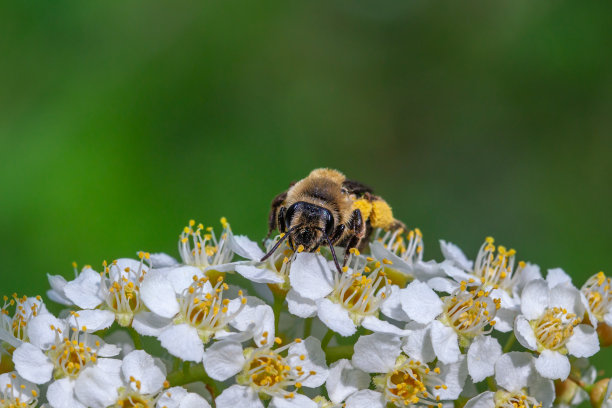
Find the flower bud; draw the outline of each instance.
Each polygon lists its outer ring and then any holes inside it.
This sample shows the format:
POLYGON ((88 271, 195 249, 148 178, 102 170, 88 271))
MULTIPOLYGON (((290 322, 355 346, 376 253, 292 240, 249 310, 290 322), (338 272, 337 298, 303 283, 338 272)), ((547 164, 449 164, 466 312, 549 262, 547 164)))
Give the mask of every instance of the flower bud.
POLYGON ((597 332, 599 336, 600 342, 600 346, 605 347, 612 345, 612 327, 611 327, 606 324, 602 322, 600 322, 597 328, 597 332))
POLYGON ((569 406, 576 394, 579 389, 579 387, 575 382, 570 379, 567 379, 563 381, 557 380, 554 382, 556 395, 555 404, 565 405, 569 406))
POLYGON ((595 408, 599 408, 602 406, 603 400, 606 394, 606 390, 610 379, 605 377, 604 379, 600 380, 594 384, 589 394, 590 398, 591 406, 595 408))

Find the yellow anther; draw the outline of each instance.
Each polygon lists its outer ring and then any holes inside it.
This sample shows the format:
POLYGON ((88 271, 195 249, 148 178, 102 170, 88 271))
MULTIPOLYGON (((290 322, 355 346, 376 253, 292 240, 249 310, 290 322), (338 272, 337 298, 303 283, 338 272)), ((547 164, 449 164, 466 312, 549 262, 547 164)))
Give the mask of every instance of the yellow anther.
POLYGON ((390 265, 394 264, 393 263, 392 261, 385 258, 382 260, 383 264, 390 265))
POLYGON ((304 246, 301 244, 300 244, 297 249, 297 252, 300 253, 304 251, 304 246))

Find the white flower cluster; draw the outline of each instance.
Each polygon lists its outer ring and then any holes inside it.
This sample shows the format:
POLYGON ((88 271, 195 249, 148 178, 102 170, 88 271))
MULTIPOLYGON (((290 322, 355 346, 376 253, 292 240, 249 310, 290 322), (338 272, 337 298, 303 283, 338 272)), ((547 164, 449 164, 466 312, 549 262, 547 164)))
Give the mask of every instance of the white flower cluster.
MULTIPOLYGON (((284 245, 261 263, 265 253, 256 242, 234 234, 224 217, 220 234, 191 220, 178 237, 179 261, 164 253, 138 252, 138 259, 119 259, 102 265, 100 272, 86 265, 69 281, 60 276, 49 276, 48 298, 66 307, 57 317, 49 311, 40 297, 5 297, 0 318, 0 407, 102 408, 106 407, 331 408, 417 407, 520 408, 570 407, 588 400, 597 408, 612 408, 612 386, 587 359, 612 342, 612 283, 601 271, 578 289, 561 269, 550 269, 544 278, 537 265, 515 261, 516 251, 497 245, 488 237, 472 262, 455 244, 440 241, 444 261, 425 261, 421 231, 377 231, 366 255, 352 248, 345 266, 339 272, 326 248, 310 254, 284 245)), ((265 241, 268 251, 279 240, 265 241)))

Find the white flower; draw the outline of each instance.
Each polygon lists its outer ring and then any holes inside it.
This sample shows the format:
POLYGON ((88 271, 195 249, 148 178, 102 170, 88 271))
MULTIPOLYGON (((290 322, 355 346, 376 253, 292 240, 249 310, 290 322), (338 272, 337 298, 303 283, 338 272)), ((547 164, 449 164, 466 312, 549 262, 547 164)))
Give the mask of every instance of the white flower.
MULTIPOLYGON (((291 262, 295 257, 295 253, 288 245, 282 250, 277 250, 270 255, 264 262, 259 261, 266 255, 256 243, 250 240, 245 236, 232 236, 231 245, 236 254, 249 260, 235 263, 235 271, 252 282, 267 284, 271 284, 286 292, 289 288, 289 273, 291 262)), ((267 240, 266 245, 266 251, 270 251, 283 236, 283 233, 273 240, 267 240)))
POLYGON ((497 392, 487 391, 478 395, 467 402, 464 408, 512 408, 516 407, 533 408, 550 408, 555 397, 555 389, 552 381, 543 378, 534 370, 533 359, 530 353, 518 352, 511 352, 500 357, 495 364, 495 379, 500 388, 497 392))
POLYGON ((221 341, 208 348, 204 357, 204 366, 208 375, 215 380, 224 381, 237 374, 236 379, 237 384, 225 389, 216 399, 217 408, 235 408, 236 405, 250 407, 263 407, 259 396, 271 397, 273 406, 280 407, 293 406, 316 407, 316 403, 305 396, 295 391, 302 387, 314 388, 323 384, 328 377, 328 370, 319 340, 313 337, 302 340, 298 339, 281 347, 281 340, 276 338, 273 346, 269 344, 261 347, 242 349, 240 343, 232 341, 221 341))
POLYGON ((585 306, 589 315, 589 319, 592 324, 597 327, 598 322, 602 322, 612 327, 612 280, 601 271, 588 279, 586 283, 582 286, 581 291, 585 298, 585 306))
POLYGON ((4 304, 0 310, 0 349, 3 348, 11 350, 17 347, 23 343, 29 341, 28 326, 30 321, 35 317, 41 314, 46 314, 48 312, 40 296, 32 297, 23 296, 19 297, 14 293, 11 298, 4 296, 4 304), (1 341, 6 343, 10 346, 2 345, 1 341), (13 313, 9 310, 14 307, 13 313))
POLYGON ((405 287, 408 282, 414 279, 425 281, 435 276, 442 276, 444 273, 438 264, 434 261, 423 262, 424 247, 423 242, 423 236, 420 229, 416 228, 407 232, 405 239, 402 235, 402 230, 389 231, 377 230, 374 240, 370 245, 370 249, 373 256, 378 259, 387 259, 391 262, 384 265, 384 271, 392 283, 401 287, 405 287), (380 237, 382 231, 384 235, 380 237))
POLYGON ((566 355, 570 354, 579 357, 588 357, 596 353, 599 349, 599 344, 596 332, 593 327, 580 323, 581 319, 576 316, 582 316, 585 312, 577 289, 569 285, 558 285, 550 288, 548 283, 541 279, 530 281, 522 292, 521 309, 522 314, 518 316, 515 322, 515 334, 522 345, 527 348, 538 352, 539 356, 535 363, 536 370, 544 377, 551 379, 565 379, 570 373, 570 364, 566 355))
POLYGON ((494 363, 501 354, 501 347, 496 339, 488 336, 495 324, 494 320, 500 301, 490 297, 490 293, 480 287, 468 288, 465 281, 451 295, 440 299, 436 293, 425 283, 414 281, 399 293, 402 308, 409 318, 417 322, 406 327, 411 332, 407 335, 405 350, 414 356, 422 359, 426 362, 431 361, 436 356, 444 363, 454 363, 461 358, 461 348, 467 349, 467 363, 470 375, 474 381, 478 382, 493 374, 494 363))
MULTIPOLYGON (((239 335, 241 341, 255 336, 260 337, 264 331, 271 333, 270 339, 274 338, 274 316, 270 307, 261 303, 246 307, 247 299, 239 290, 237 298, 230 300, 224 296, 229 287, 220 275, 213 286, 208 277, 194 275, 189 285, 184 280, 184 276, 175 270, 164 271, 152 270, 143 281, 141 291, 143 301, 153 314, 146 319, 138 320, 134 327, 142 334, 157 336, 163 346, 173 355, 185 360, 201 362, 204 351, 204 345, 214 338, 226 337, 232 335, 228 330, 229 324, 246 333, 239 335)), ((254 302, 258 301, 254 298, 250 299, 254 302)))
MULTIPOLYGON (((317 314, 319 318, 327 327, 343 336, 350 336, 356 332, 357 326, 362 325, 369 330, 403 333, 403 331, 388 323, 377 318, 381 304, 391 292, 389 282, 382 270, 382 263, 369 258, 364 259, 354 247, 342 274, 330 268, 328 263, 321 255, 313 253, 300 253, 292 263, 290 277, 292 288, 287 296, 287 300, 290 312, 301 317, 309 317, 317 314), (368 261, 373 269, 368 266, 368 261)), ((391 263, 384 258, 383 263, 391 263)))
MULTIPOLYGON (((495 246, 493 237, 487 237, 477 255, 475 262, 469 261, 460 249, 454 244, 440 240, 440 246, 446 260, 440 266, 446 273, 458 283, 462 281, 475 282, 479 284, 485 289, 491 292, 491 297, 501 301, 496 317, 496 331, 508 332, 512 330, 514 320, 519 313, 520 305, 520 292, 527 282, 541 277, 538 266, 520 261, 515 269, 515 257, 516 251, 512 249, 507 249, 503 246, 495 246)), ((439 277, 428 283, 433 287, 440 285, 439 277)))
POLYGON ((369 387, 371 380, 368 374, 354 367, 349 360, 342 359, 333 363, 329 369, 329 375, 325 383, 327 392, 330 399, 329 402, 324 396, 319 396, 314 399, 319 408, 339 408, 344 406, 351 407, 353 399, 350 397, 360 391, 369 387), (346 400, 346 405, 342 403, 346 400))
MULTIPOLYGON (((155 405, 159 407, 166 406, 173 406, 178 407, 185 398, 193 398, 183 389, 179 387, 165 390, 169 385, 166 379, 166 369, 161 361, 152 357, 142 350, 136 350, 127 354, 121 363, 121 375, 119 384, 109 382, 91 372, 85 371, 81 376, 80 383, 81 387, 76 390, 77 397, 88 407, 95 408, 102 408, 113 405, 122 407, 135 406, 144 406, 151 407, 155 405)), ((200 402, 198 406, 208 408, 209 404, 202 398, 198 396, 200 402)))
POLYGON ((0 406, 8 408, 21 408, 36 407, 38 402, 39 389, 36 385, 22 378, 15 372, 6 373, 0 374, 0 406))
POLYGON ((373 379, 378 391, 362 396, 363 401, 374 406, 390 403, 397 406, 416 405, 435 405, 442 408, 442 401, 456 399, 461 392, 467 376, 467 371, 463 357, 453 364, 440 364, 433 369, 423 362, 402 353, 401 346, 402 342, 399 337, 380 333, 374 334, 360 337, 355 345, 352 361, 353 366, 369 373, 381 373, 373 379))
POLYGON ((13 359, 16 369, 20 376, 36 384, 43 384, 53 380, 48 387, 46 395, 50 405, 55 408, 79 408, 84 406, 76 397, 75 390, 83 388, 81 375, 87 373, 110 383, 118 384, 119 380, 119 371, 120 361, 104 357, 110 357, 119 353, 118 348, 103 343, 98 337, 86 332, 87 328, 83 326, 82 331, 73 326, 79 314, 73 312, 69 320, 60 320, 49 314, 40 315, 31 320, 29 327, 30 342, 21 344, 13 354, 13 359))

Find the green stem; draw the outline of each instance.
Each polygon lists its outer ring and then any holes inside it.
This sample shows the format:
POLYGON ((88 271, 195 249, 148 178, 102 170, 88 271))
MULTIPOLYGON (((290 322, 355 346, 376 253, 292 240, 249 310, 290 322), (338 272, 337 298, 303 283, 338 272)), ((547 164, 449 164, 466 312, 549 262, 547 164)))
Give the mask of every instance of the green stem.
POLYGON ((326 333, 321 342, 321 347, 325 352, 327 346, 335 333, 330 329, 328 329, 327 333, 326 333))
POLYGON ((514 332, 511 332, 510 336, 507 341, 503 348, 503 353, 506 353, 510 351, 513 345, 516 340, 516 338, 514 334, 514 332))
POLYGON ((142 343, 140 336, 134 329, 130 327, 128 331, 132 340, 134 344, 135 349, 140 350, 144 349, 143 348, 142 343))
POLYGON ((276 293, 274 293, 274 301, 273 305, 274 319, 275 335, 278 336, 279 330, 278 332, 280 316, 283 307, 284 301, 284 297, 276 293))
POLYGON ((489 377, 487 377, 486 380, 489 390, 494 392, 497 390, 497 386, 495 381, 493 377, 491 376, 489 377))
POLYGON ((304 339, 310 336, 312 330, 313 318, 306 318, 304 322, 304 326, 303 337, 304 339))

